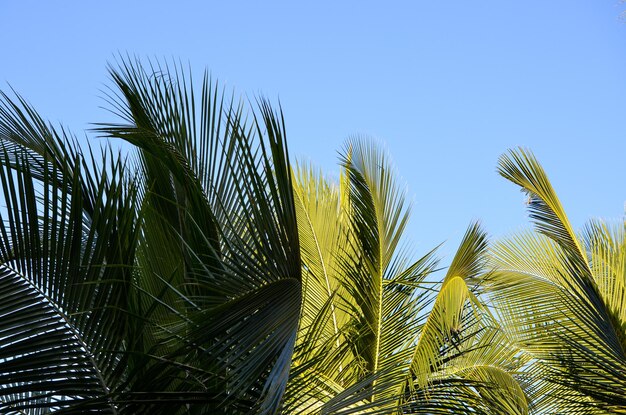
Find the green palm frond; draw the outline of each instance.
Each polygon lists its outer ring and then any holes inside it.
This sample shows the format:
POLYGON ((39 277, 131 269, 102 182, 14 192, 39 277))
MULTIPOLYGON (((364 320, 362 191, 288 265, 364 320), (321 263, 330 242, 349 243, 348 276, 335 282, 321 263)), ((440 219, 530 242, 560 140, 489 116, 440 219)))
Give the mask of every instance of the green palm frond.
POLYGON ((117 91, 108 96, 114 112, 123 119, 120 124, 100 124, 97 131, 108 137, 125 139, 139 150, 136 172, 112 154, 101 164, 64 135, 51 128, 20 98, 16 103, 5 97, 0 109, 1 181, 3 201, 0 253, 1 316, 0 329, 0 405, 3 412, 63 409, 70 414, 93 410, 115 413, 211 413, 215 411, 275 413, 280 407, 289 372, 301 306, 301 261, 291 173, 285 141, 284 119, 261 99, 248 111, 243 104, 225 99, 218 86, 205 75, 197 99, 191 78, 176 66, 151 62, 148 71, 137 61, 127 59, 111 72, 117 91))
MULTIPOLYGON (((585 243, 590 260, 590 267, 600 295, 604 300, 610 312, 618 322, 626 322, 626 235, 626 224, 623 220, 614 224, 610 224, 596 220, 588 223, 584 230, 582 237, 585 243)), ((626 333, 626 327, 622 327, 622 331, 626 333)))
POLYGON ((110 137, 121 138, 138 147, 146 186, 142 210, 146 214, 145 239, 140 259, 147 266, 141 280, 147 293, 161 300, 160 291, 167 291, 170 316, 158 326, 169 327, 172 334, 163 333, 168 359, 182 364, 190 375, 176 388, 191 391, 201 387, 217 407, 247 405, 262 413, 274 413, 280 405, 289 370, 301 303, 301 266, 291 173, 285 142, 284 122, 281 113, 274 112, 267 102, 260 100, 248 123, 242 104, 225 101, 215 84, 205 75, 197 102, 192 81, 177 66, 173 71, 164 64, 155 64, 148 73, 138 63, 126 60, 112 75, 123 99, 116 107, 124 117, 125 124, 101 126, 98 130, 110 137), (176 290, 165 290, 163 279, 176 290), (164 220, 166 228, 151 225, 164 220), (167 242, 155 247, 152 240, 167 242), (159 280, 150 274, 161 273, 159 280), (164 258, 161 248, 169 250, 164 258))
POLYGON ((445 393, 452 400, 456 395, 466 397, 467 409, 456 409, 461 413, 509 413, 528 414, 527 395, 514 376, 524 362, 520 360, 519 351, 507 342, 496 320, 468 286, 468 282, 480 280, 487 272, 486 264, 487 236, 476 222, 469 227, 447 272, 441 287, 414 349, 411 365, 412 382, 408 383, 406 393, 410 393, 408 403, 424 401, 428 402, 432 393, 433 402, 441 405, 443 397, 440 383, 456 382, 456 386, 445 393))
POLYGON ((288 413, 308 413, 313 408, 324 413, 391 413, 397 410, 400 386, 407 375, 410 351, 432 296, 430 291, 421 291, 423 279, 432 271, 436 263, 432 252, 414 262, 409 261, 405 252, 397 248, 407 215, 388 210, 403 207, 403 196, 394 183, 391 167, 383 153, 370 141, 352 140, 343 159, 345 170, 337 189, 307 168, 301 168, 296 174, 296 190, 304 271, 306 279, 303 313, 301 320, 301 349, 306 350, 306 358, 297 349, 288 394, 288 413), (320 386, 320 379, 333 388, 320 386))
POLYGON ((551 238, 574 256, 585 258, 585 253, 549 180, 543 169, 531 152, 521 148, 516 151, 512 150, 501 156, 498 162, 498 171, 505 178, 518 185, 529 197, 528 204, 529 214, 539 232, 551 238))
POLYGON ((395 183, 393 172, 384 155, 371 141, 359 140, 350 140, 342 160, 349 185, 350 237, 347 250, 353 254, 341 256, 346 260, 341 264, 344 283, 351 300, 352 315, 360 316, 359 321, 355 321, 358 339, 354 344, 357 353, 364 361, 363 374, 371 374, 378 370, 383 346, 382 329, 383 325, 384 291, 384 280, 394 278, 388 273, 395 268, 391 266, 402 233, 408 220, 408 211, 403 193, 395 183))
POLYGON ((135 188, 123 178, 127 170, 122 161, 111 154, 98 166, 82 156, 67 137, 46 126, 38 115, 21 99, 16 103, 5 95, 1 104, 0 129, 0 181, 2 189, 2 220, 0 244, 0 305, 0 339, 0 411, 28 411, 35 408, 63 409, 68 413, 82 413, 90 409, 115 414, 115 408, 108 403, 108 396, 115 391, 125 364, 122 345, 130 324, 128 316, 124 313, 131 285, 137 229, 135 188))
POLYGON ((338 190, 333 187, 309 167, 298 167, 295 174, 294 189, 298 218, 302 257, 305 270, 303 311, 300 324, 303 327, 309 327, 313 318, 324 306, 329 300, 330 313, 327 323, 324 328, 325 333, 321 333, 320 340, 324 341, 332 337, 338 342, 339 329, 346 321, 346 317, 342 311, 336 304, 336 293, 340 286, 336 270, 335 257, 338 247, 346 245, 346 230, 343 221, 338 190))
POLYGON ((476 222, 469 227, 441 283, 430 282, 438 264, 434 249, 416 259, 402 240, 411 209, 387 154, 372 140, 352 138, 341 153, 341 176, 335 184, 309 166, 290 167, 283 113, 264 100, 237 101, 205 73, 198 84, 180 64, 124 58, 110 72, 114 85, 106 97, 117 122, 97 124, 96 132, 107 139, 122 139, 136 150, 130 162, 104 145, 100 151, 81 147, 72 135, 45 122, 23 98, 0 94, 0 413, 213 414, 475 414, 494 415, 624 413, 626 377, 626 221, 613 225, 594 220, 577 236, 546 175, 532 153, 519 149, 500 157, 499 172, 529 195, 529 211, 537 232, 522 233, 489 246, 487 235, 476 222))

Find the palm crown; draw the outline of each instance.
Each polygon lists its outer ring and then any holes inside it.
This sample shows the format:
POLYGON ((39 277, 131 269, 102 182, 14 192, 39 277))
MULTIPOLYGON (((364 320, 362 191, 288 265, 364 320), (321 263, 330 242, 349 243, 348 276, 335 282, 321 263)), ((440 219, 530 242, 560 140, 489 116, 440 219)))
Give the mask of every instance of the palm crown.
POLYGON ((525 235, 496 244, 490 252, 485 232, 476 224, 470 226, 440 285, 432 284, 437 262, 434 250, 416 259, 401 241, 410 210, 385 153, 371 140, 352 138, 342 152, 340 183, 332 183, 310 167, 290 167, 283 116, 262 99, 252 103, 230 99, 206 73, 197 91, 188 72, 155 61, 148 70, 129 58, 111 72, 115 87, 107 97, 120 122, 96 125, 98 134, 130 143, 137 152, 130 159, 106 146, 99 152, 81 146, 67 131, 49 126, 22 98, 3 95, 0 107, 0 184, 3 202, 0 247, 0 411, 11 413, 260 413, 521 414, 561 410, 616 411, 623 406, 624 368, 624 229, 593 222, 582 237, 575 236, 540 166, 525 152, 514 152, 501 160, 501 172, 530 193, 532 214, 541 235, 525 235))

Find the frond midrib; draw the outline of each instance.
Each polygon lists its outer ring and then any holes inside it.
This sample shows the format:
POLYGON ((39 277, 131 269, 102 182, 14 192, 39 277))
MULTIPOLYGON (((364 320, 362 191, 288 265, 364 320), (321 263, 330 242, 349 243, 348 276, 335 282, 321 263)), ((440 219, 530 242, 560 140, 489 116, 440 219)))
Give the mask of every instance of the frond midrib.
MULTIPOLYGON (((306 223, 310 230, 315 244, 319 260, 322 267, 326 285, 327 293, 330 299, 332 291, 325 262, 321 250, 317 235, 308 211, 305 207, 304 201, 299 191, 293 192, 296 194, 306 218, 306 223)), ((336 338, 335 342, 337 349, 341 348, 338 336, 339 332, 334 301, 331 300, 331 311, 333 322, 333 327, 336 338)))
MULTIPOLYGON (((83 337, 62 309, 48 294, 35 284, 28 277, 9 265, 6 261, 2 266, 9 270, 19 277, 24 281, 38 294, 43 297, 49 308, 50 306, 70 331, 76 341, 77 341, 90 362, 98 380, 106 395, 110 394, 111 391, 107 384, 99 367, 93 355, 83 337)), ((118 413, 116 407, 110 401, 108 405, 115 415, 118 413)))

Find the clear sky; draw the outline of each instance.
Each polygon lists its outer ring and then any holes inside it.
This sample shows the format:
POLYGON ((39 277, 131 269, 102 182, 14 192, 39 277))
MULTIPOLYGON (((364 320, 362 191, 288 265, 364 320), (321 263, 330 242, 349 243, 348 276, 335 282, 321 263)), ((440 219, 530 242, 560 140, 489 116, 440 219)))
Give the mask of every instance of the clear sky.
POLYGON ((78 134, 92 122, 114 120, 104 109, 100 91, 108 81, 106 65, 119 52, 151 57, 179 58, 199 73, 207 67, 221 82, 243 94, 261 94, 275 101, 280 98, 286 114, 289 149, 296 158, 310 161, 337 177, 337 153, 347 137, 356 134, 372 136, 385 143, 413 201, 413 215, 407 234, 419 254, 444 241, 449 241, 440 253, 450 256, 469 222, 478 218, 495 238, 513 232, 527 223, 523 196, 495 172, 497 157, 509 148, 521 145, 532 149, 545 167, 574 225, 579 228, 589 217, 622 218, 626 199, 626 20, 621 16, 626 6, 618 0, 432 1, 320 1, 311 2, 239 1, 0 1, 1 40, 0 81, 5 91, 9 83, 52 122, 61 122, 78 134))

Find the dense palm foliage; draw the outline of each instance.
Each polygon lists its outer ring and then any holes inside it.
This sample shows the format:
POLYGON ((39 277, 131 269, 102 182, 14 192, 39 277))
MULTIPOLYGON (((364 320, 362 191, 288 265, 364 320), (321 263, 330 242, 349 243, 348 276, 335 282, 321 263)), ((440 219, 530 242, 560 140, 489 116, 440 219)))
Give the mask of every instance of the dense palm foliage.
POLYGON ((242 104, 225 99, 207 76, 202 81, 201 95, 194 96, 181 72, 168 73, 167 68, 153 68, 149 73, 130 61, 111 73, 118 90, 111 94, 112 106, 122 122, 97 128, 103 135, 122 139, 137 146, 138 156, 130 162, 106 149, 101 163, 91 151, 78 147, 66 132, 52 129, 21 99, 16 103, 4 96, 0 121, 2 156, 3 223, 1 244, 0 365, 2 411, 29 412, 36 409, 63 409, 68 413, 100 412, 105 413, 211 413, 218 407, 234 412, 250 411, 275 412, 281 401, 298 326, 301 298, 301 268, 296 221, 282 119, 262 100, 248 120, 242 104))
POLYGON ((528 153, 514 152, 501 160, 501 173, 528 191, 538 232, 488 246, 486 233, 476 224, 470 226, 442 280, 436 283, 436 251, 415 257, 402 237, 411 212, 386 154, 371 140, 352 138, 341 152, 341 178, 335 184, 309 166, 290 167, 283 116, 263 100, 249 103, 229 97, 206 74, 197 89, 187 71, 154 62, 145 70, 138 61, 126 60, 110 72, 114 83, 107 100, 118 122, 97 125, 96 132, 109 140, 120 139, 134 147, 127 157, 105 145, 98 151, 80 146, 72 135, 45 122, 22 98, 3 95, 0 105, 0 185, 2 192, 0 239, 0 413, 212 414, 409 413, 433 414, 622 413, 624 374, 624 228, 592 223, 581 237, 574 234, 541 168, 528 153))
POLYGON ((430 283, 425 280, 437 265, 432 252, 416 260, 411 260, 409 252, 400 246, 402 233, 408 219, 408 208, 385 155, 371 141, 356 139, 349 141, 342 155, 343 170, 339 185, 329 183, 309 168, 301 168, 297 171, 295 189, 305 283, 302 324, 286 399, 286 413, 309 413, 319 410, 323 413, 451 413, 527 413, 527 406, 524 392, 507 371, 516 370, 512 354, 506 349, 496 350, 487 346, 492 342, 504 341, 488 311, 479 303, 465 282, 483 271, 487 245, 485 235, 476 224, 470 227, 450 267, 438 293, 429 288, 430 283))

